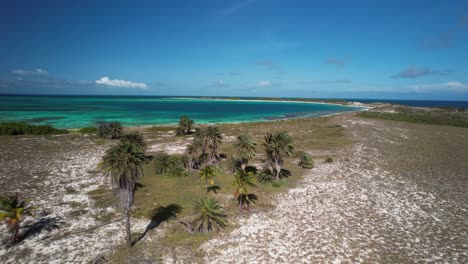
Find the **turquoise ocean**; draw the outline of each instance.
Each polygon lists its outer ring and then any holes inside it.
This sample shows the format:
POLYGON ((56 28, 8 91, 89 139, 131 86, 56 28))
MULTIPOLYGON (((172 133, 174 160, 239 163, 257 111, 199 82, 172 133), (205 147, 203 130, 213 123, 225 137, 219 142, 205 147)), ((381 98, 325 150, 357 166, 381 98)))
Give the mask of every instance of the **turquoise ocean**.
POLYGON ((99 122, 108 121, 118 121, 127 126, 139 126, 176 124, 182 115, 187 115, 198 124, 209 123, 226 123, 264 121, 298 117, 319 116, 349 111, 355 111, 363 108, 357 107, 318 103, 298 102, 263 101, 189 98, 159 97, 113 96, 36 96, 14 95, 0 95, 0 122, 11 121, 20 121, 35 124, 45 124, 60 128, 78 128, 88 126, 96 126, 99 122))

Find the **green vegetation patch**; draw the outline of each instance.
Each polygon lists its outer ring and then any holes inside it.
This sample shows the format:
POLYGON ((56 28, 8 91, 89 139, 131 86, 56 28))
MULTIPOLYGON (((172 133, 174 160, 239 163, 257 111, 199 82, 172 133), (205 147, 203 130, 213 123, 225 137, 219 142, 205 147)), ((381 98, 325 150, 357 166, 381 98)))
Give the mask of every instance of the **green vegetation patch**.
POLYGON ((360 117, 370 118, 374 118, 397 121, 402 121, 406 122, 415 123, 437 125, 446 125, 460 127, 468 127, 468 119, 465 115, 463 111, 454 111, 451 109, 429 110, 417 110, 406 108, 400 108, 396 113, 391 112, 365 111, 356 114, 360 117))
POLYGON ((93 134, 97 133, 98 129, 95 127, 86 127, 79 129, 79 133, 82 134, 93 134))
POLYGON ((66 134, 70 132, 65 129, 58 129, 48 125, 32 125, 22 122, 4 122, 0 124, 0 135, 41 135, 62 134, 66 134))

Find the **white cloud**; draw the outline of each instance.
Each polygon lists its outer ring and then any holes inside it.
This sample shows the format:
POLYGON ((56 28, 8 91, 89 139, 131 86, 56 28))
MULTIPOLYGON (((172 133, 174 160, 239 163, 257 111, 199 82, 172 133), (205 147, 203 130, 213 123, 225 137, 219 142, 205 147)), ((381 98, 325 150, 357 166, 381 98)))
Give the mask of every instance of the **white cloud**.
POLYGON ((25 70, 21 69, 13 70, 12 72, 13 74, 22 75, 48 75, 48 72, 46 70, 39 68, 37 68, 37 69, 29 71, 30 70, 25 70))
POLYGON ((220 80, 220 81, 213 82, 215 83, 213 85, 216 87, 225 87, 226 86, 225 82, 220 80))
POLYGON ((464 91, 468 91, 468 84, 466 84, 456 81, 452 81, 450 82, 443 83, 427 84, 415 85, 411 85, 408 87, 414 90, 414 91, 419 92, 434 90, 445 90, 459 92, 464 91))
POLYGON ((116 87, 125 87, 129 88, 146 89, 148 88, 146 84, 144 83, 139 83, 130 81, 122 80, 113 80, 109 79, 106 75, 98 80, 96 80, 96 84, 98 84, 116 87))
POLYGON ((260 87, 268 87, 272 85, 273 84, 269 81, 268 81, 264 80, 266 81, 261 81, 257 83, 257 86, 260 87))

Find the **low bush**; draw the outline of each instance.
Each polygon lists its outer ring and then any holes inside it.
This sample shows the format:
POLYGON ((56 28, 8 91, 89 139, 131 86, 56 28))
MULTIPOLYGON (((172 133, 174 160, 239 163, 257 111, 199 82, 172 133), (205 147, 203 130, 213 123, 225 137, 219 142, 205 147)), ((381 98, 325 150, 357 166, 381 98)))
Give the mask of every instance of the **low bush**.
POLYGON ((96 133, 98 129, 95 127, 86 127, 79 129, 79 133, 82 134, 92 134, 96 133))
POLYGON ((70 132, 65 129, 58 129, 48 125, 32 125, 22 122, 5 122, 0 124, 0 135, 41 135, 62 134, 66 134, 70 132))
POLYGON ((422 112, 417 112, 406 109, 399 109, 400 112, 392 113, 385 112, 367 111, 363 111, 356 114, 361 117, 370 118, 374 118, 397 121, 402 121, 406 122, 415 123, 437 125, 446 125, 460 127, 468 127, 468 118, 465 117, 463 113, 459 112, 454 113, 445 111, 435 111, 437 110, 422 112))
POLYGON ((314 168, 314 162, 313 157, 309 154, 304 152, 302 156, 301 155, 300 160, 298 164, 301 168, 307 169, 311 169, 314 168))

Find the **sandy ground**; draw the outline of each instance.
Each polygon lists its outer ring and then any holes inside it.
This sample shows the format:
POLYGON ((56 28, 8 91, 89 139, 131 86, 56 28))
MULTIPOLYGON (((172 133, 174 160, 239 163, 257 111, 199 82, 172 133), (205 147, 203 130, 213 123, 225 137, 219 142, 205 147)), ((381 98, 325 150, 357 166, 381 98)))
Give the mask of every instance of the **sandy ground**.
MULTIPOLYGON (((468 263, 468 199, 466 190, 468 179, 466 164, 458 171, 445 171, 456 174, 450 183, 439 183, 435 174, 439 173, 435 168, 417 171, 405 169, 405 165, 413 166, 412 159, 417 160, 413 155, 427 154, 401 150, 409 140, 424 136, 438 141, 437 134, 442 135, 447 127, 436 127, 441 131, 425 133, 424 128, 412 129, 386 125, 381 121, 349 119, 344 115, 335 120, 340 124, 347 127, 356 143, 350 148, 337 153, 338 161, 331 163, 320 163, 306 175, 304 181, 299 187, 277 196, 277 208, 271 211, 254 214, 240 221, 240 227, 229 234, 205 243, 202 247, 206 254, 205 263, 468 263), (384 157, 383 152, 393 151, 395 157, 384 157), (420 181, 421 176, 433 179, 420 181), (401 167, 394 166, 396 161, 401 162, 401 167), (457 195, 443 195, 451 192, 457 195)), ((466 144, 468 135, 461 130, 454 136, 466 144)))
MULTIPOLYGON (((34 218, 25 218, 22 233, 32 232, 30 236, 18 245, 8 248, 4 244, 0 246, 0 258, 2 263, 82 263, 110 250, 123 240, 123 222, 120 221, 93 229, 102 224, 96 217, 105 213, 119 213, 110 208, 101 210, 95 208, 87 193, 103 186, 108 186, 108 180, 96 173, 96 167, 105 151, 105 147, 95 144, 90 140, 85 140, 81 138, 74 140, 72 136, 46 138, 20 138, 5 142, 0 152, 1 157, 0 176, 0 188, 1 192, 13 193, 17 192, 26 196, 31 200, 30 204, 37 208, 34 218)), ((133 228, 141 232, 148 223, 140 221, 134 221, 133 228)), ((8 238, 3 225, 0 232, 3 243, 8 238)))

